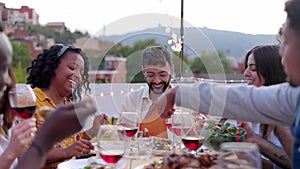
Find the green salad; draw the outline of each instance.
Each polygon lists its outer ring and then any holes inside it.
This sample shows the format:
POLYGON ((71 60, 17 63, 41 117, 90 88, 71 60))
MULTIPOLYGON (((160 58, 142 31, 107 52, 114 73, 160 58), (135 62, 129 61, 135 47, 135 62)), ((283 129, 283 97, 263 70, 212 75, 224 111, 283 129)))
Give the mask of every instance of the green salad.
POLYGON ((206 130, 205 135, 206 139, 204 143, 205 146, 214 150, 218 151, 220 147, 220 145, 224 142, 242 142, 246 137, 247 132, 242 128, 240 128, 234 125, 229 123, 225 123, 224 125, 219 125, 215 123, 211 123, 204 129, 206 130))

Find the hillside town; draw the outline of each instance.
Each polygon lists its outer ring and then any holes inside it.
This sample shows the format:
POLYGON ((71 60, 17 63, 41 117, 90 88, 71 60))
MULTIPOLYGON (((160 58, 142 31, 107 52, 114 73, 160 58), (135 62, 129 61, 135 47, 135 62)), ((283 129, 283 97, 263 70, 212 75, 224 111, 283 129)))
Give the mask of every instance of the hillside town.
MULTIPOLYGON (((12 8, 6 8, 4 3, 0 3, 0 14, 1 22, 4 28, 4 31, 7 35, 12 41, 27 44, 31 51, 30 56, 34 58, 45 49, 57 43, 54 38, 48 38, 45 34, 37 33, 33 33, 26 27, 29 25, 40 25, 39 20, 39 15, 34 9, 27 6, 22 6, 18 9, 12 8)), ((96 79, 96 81, 112 82, 118 83, 126 81, 126 73, 124 74, 126 68, 118 65, 127 60, 123 58, 118 58, 114 56, 110 56, 106 58, 108 63, 106 63, 107 67, 105 71, 97 71, 95 70, 90 72, 90 79, 96 79), (113 75, 116 79, 113 81, 113 75), (118 71, 115 69, 123 69, 118 71)), ((81 48, 84 48, 88 50, 90 55, 100 55, 104 54, 105 50, 110 47, 113 46, 113 42, 105 41, 101 41, 95 38, 91 38, 87 36, 84 36, 74 40, 76 41, 73 44, 81 48)), ((45 27, 51 29, 60 34, 65 33, 68 29, 64 22, 50 22, 45 25, 45 27)))
MULTIPOLYGON (((18 8, 7 8, 4 3, 0 3, 0 14, 1 22, 4 28, 4 32, 7 34, 11 41, 27 44, 30 49, 30 56, 34 59, 40 53, 54 44, 57 43, 55 39, 44 34, 31 31, 30 26, 40 26, 39 19, 39 15, 34 9, 30 7, 25 5, 18 8)), ((104 70, 97 70, 92 68, 89 74, 91 80, 96 81, 94 82, 125 83, 126 81, 126 58, 121 58, 117 56, 106 56, 105 59, 105 65, 104 70)), ((76 38, 72 44, 77 46, 83 49, 88 52, 88 55, 98 57, 104 55, 106 50, 114 45, 114 42, 106 40, 99 40, 99 38, 92 38, 88 35, 76 38)), ((243 79, 242 72, 244 67, 243 63, 241 63, 233 57, 228 56, 227 59, 231 66, 234 74, 228 74, 229 79, 243 79)), ((64 22, 49 22, 44 25, 45 29, 53 30, 56 34, 61 35, 65 33, 70 33, 69 29, 64 22)), ((195 77, 197 78, 201 77, 199 69, 194 69, 193 72, 195 77)), ((122 45, 121 43, 116 45, 122 45)))

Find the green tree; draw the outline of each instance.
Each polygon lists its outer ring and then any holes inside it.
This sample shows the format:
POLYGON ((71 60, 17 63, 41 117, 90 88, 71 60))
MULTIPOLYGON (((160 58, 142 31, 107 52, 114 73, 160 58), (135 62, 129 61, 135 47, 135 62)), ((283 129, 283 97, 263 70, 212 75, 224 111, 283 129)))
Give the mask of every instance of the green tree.
POLYGON ((26 69, 24 66, 23 68, 21 64, 18 64, 17 66, 13 68, 14 73, 16 81, 16 83, 26 83, 27 81, 27 74, 26 69))
POLYGON ((232 70, 231 66, 224 53, 225 52, 219 51, 217 52, 212 52, 210 53, 202 52, 202 56, 200 57, 196 57, 193 61, 190 66, 191 70, 198 69, 199 69, 201 73, 232 73, 233 70, 232 70))
POLYGON ((50 28, 48 28, 44 26, 28 24, 27 26, 27 30, 31 33, 39 33, 44 35, 48 38, 52 38, 54 39, 56 43, 69 44, 73 44, 77 38, 79 38, 83 36, 89 36, 88 32, 83 33, 78 30, 75 30, 73 34, 69 29, 66 29, 64 33, 61 33, 57 32, 50 28))
MULTIPOLYGON (((143 40, 135 42, 132 46, 126 45, 125 46, 117 45, 113 46, 108 52, 107 50, 106 56, 111 55, 119 57, 123 57, 127 58, 126 66, 127 70, 127 82, 134 83, 145 82, 145 80, 141 72, 141 56, 142 52, 145 48, 149 46, 160 45, 154 40, 156 39, 145 39, 147 40, 143 40)), ((104 68, 103 66, 104 58, 101 63, 99 65, 98 70, 100 70, 104 68)))
POLYGON ((27 67, 29 67, 30 66, 33 59, 32 58, 30 55, 30 49, 27 44, 21 43, 12 42, 13 52, 13 58, 12 63, 14 70, 15 75, 17 84, 18 83, 26 83, 27 71, 27 67))
POLYGON ((172 57, 173 63, 175 67, 175 72, 174 72, 176 77, 179 77, 180 75, 180 67, 181 63, 179 62, 182 62, 183 66, 183 71, 181 75, 183 76, 181 77, 191 77, 192 75, 192 73, 189 66, 191 64, 189 60, 188 59, 187 55, 184 55, 183 57, 183 61, 181 61, 180 54, 179 52, 174 52, 172 57))

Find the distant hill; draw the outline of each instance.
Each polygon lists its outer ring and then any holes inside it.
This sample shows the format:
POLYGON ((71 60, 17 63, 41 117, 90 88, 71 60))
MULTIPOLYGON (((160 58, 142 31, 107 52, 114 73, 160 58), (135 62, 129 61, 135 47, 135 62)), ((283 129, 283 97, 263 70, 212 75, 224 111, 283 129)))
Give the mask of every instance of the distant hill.
MULTIPOLYGON (((185 54, 189 56, 189 58, 200 55, 202 51, 211 51, 215 49, 223 51, 226 55, 234 57, 239 60, 243 58, 246 52, 255 45, 260 44, 271 44, 278 43, 274 35, 257 35, 247 34, 236 32, 217 30, 205 28, 184 28, 184 41, 185 45, 184 50, 185 54)), ((166 33, 165 31, 166 27, 159 27, 146 29, 134 32, 127 33, 122 35, 101 36, 97 37, 102 40, 107 40, 112 41, 116 43, 120 43, 124 45, 131 45, 139 40, 143 40, 153 38, 162 45, 170 47, 170 45, 166 42, 172 38, 171 33, 166 33)), ((179 37, 180 33, 180 29, 173 29, 172 31, 179 37)))

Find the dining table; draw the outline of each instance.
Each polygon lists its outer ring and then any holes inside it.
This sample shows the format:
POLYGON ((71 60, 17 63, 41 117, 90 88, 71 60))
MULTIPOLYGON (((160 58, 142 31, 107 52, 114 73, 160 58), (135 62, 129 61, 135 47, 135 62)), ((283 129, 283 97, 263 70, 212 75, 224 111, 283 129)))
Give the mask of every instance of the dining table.
MULTIPOLYGON (((169 156, 167 157, 173 156, 169 154, 175 154, 179 155, 179 156, 188 154, 191 155, 191 152, 185 148, 181 142, 177 142, 182 146, 175 146, 176 149, 175 152, 170 149, 168 150, 156 150, 152 149, 152 154, 150 158, 141 158, 138 156, 129 156, 124 155, 118 163, 116 168, 133 169, 144 169, 144 166, 148 165, 156 161, 157 162, 164 160, 162 159, 167 159, 163 157, 169 156)), ((222 152, 217 151, 205 146, 206 145, 202 145, 201 147, 202 151, 197 152, 199 156, 207 154, 211 157, 215 157, 219 158, 222 154, 222 152)), ((103 164, 105 164, 105 163, 101 158, 97 152, 95 156, 90 157, 85 161, 89 161, 88 165, 92 160, 97 161, 103 164)), ((155 138, 156 142, 159 141, 159 143, 167 143, 167 147, 171 146, 171 143, 169 146, 169 141, 164 139, 159 138, 155 138)), ((236 156, 232 156, 233 158, 234 164, 236 160, 237 161, 241 160, 236 156)), ((234 120, 228 120, 230 123, 235 125, 238 123, 234 120)), ((215 164, 209 167, 209 169, 213 169, 217 167, 217 166, 216 162, 215 164)), ((77 162, 79 161, 74 158, 68 161, 71 162, 77 162)), ((76 169, 83 169, 85 168, 81 165, 80 167, 75 166, 76 169)), ((74 169, 73 167, 69 168, 68 167, 64 168, 57 168, 60 169, 74 169)), ((228 162, 228 160, 225 159, 225 162, 228 162)), ((229 157, 229 162, 231 160, 229 157)), ((171 161, 168 161, 168 165, 169 163, 171 161)), ((246 161, 242 161, 240 162, 244 162, 246 161)), ((175 162, 176 164, 176 159, 175 162)), ((253 167, 256 168, 258 167, 253 167)))
POLYGON ((146 166, 145 165, 150 163, 154 161, 158 161, 162 159, 164 157, 162 156, 152 156, 151 158, 147 159, 131 158, 124 157, 125 161, 126 161, 126 165, 125 169, 143 169, 142 166, 146 166))

